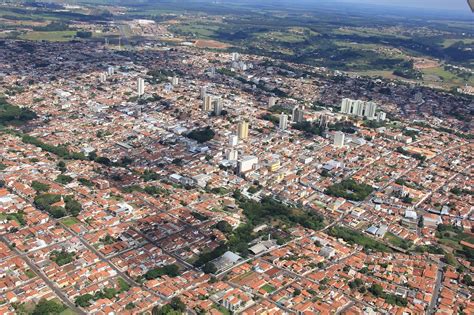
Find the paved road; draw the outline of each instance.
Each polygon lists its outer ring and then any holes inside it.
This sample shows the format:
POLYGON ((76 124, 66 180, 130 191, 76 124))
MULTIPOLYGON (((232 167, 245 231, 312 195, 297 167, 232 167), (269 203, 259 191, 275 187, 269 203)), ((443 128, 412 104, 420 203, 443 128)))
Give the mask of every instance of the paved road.
POLYGON ((442 285, 443 273, 443 267, 446 265, 442 262, 440 260, 438 264, 438 269, 436 282, 431 301, 429 307, 428 305, 427 314, 430 315, 435 313, 438 299, 441 289, 442 285))

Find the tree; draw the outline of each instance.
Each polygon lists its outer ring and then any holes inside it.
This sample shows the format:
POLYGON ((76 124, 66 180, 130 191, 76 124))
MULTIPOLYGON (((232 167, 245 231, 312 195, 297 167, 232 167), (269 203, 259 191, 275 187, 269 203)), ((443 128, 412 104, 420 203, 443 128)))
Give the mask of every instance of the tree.
POLYGON ((76 305, 82 307, 86 307, 90 306, 90 300, 94 297, 90 294, 86 294, 84 295, 83 295, 76 297, 75 302, 76 305))
POLYGON ((376 297, 382 297, 384 293, 383 288, 381 285, 377 284, 373 284, 369 289, 370 292, 376 297))
POLYGON ((50 186, 47 184, 42 183, 37 181, 33 181, 31 185, 32 188, 38 193, 43 192, 47 192, 49 190, 50 186))
POLYGON ((59 174, 55 181, 61 184, 66 185, 72 182, 73 180, 73 178, 67 175, 61 174, 59 174))
POLYGON ((49 301, 45 299, 41 299, 35 307, 32 313, 30 314, 35 315, 55 314, 59 314, 65 310, 66 308, 63 304, 54 302, 55 301, 49 301))
POLYGON ((227 222, 228 221, 222 220, 216 224, 216 228, 222 232, 226 234, 231 233, 233 229, 232 230, 232 226, 227 222))
POLYGON ((203 272, 205 272, 207 274, 213 274, 218 271, 217 270, 216 266, 211 262, 209 262, 205 264, 203 268, 203 272))
POLYGON ((474 281, 472 280, 472 276, 468 274, 466 274, 463 276, 462 283, 463 283, 467 285, 468 286, 474 286, 474 281))
POLYGON ((182 302, 180 298, 176 297, 172 298, 172 299, 170 303, 170 306, 175 310, 183 312, 186 310, 186 305, 182 302))
POLYGON ((418 222, 418 226, 419 228, 423 228, 424 226, 424 217, 422 216, 420 216, 420 218, 418 222))
POLYGON ((215 134, 215 132, 209 127, 207 127, 203 129, 197 129, 190 132, 186 135, 189 138, 195 140, 199 143, 203 143, 208 141, 214 138, 215 134))
POLYGON ((76 33, 76 37, 81 38, 91 38, 92 36, 92 32, 88 31, 77 31, 76 33))

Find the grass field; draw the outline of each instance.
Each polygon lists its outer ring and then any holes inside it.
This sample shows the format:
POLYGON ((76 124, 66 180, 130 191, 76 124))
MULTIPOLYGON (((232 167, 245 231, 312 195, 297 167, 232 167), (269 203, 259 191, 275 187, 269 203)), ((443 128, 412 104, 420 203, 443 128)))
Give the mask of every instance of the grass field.
POLYGON ((73 217, 68 217, 61 220, 61 222, 65 225, 69 227, 75 224, 76 224, 81 222, 77 219, 73 217))
POLYGON ((472 38, 454 38, 452 39, 445 39, 443 42, 443 47, 448 47, 457 42, 461 42, 460 41, 466 44, 473 45, 474 45, 474 39, 472 38))
POLYGON ((262 289, 269 293, 273 293, 271 292, 275 291, 275 287, 272 286, 268 284, 264 284, 266 285, 262 286, 262 289))
POLYGON ((56 42, 63 42, 71 40, 72 38, 76 33, 75 31, 58 31, 50 32, 32 31, 20 36, 21 39, 27 40, 40 41, 42 40, 56 42))
POLYGON ((445 70, 441 67, 434 68, 424 69, 422 71, 424 75, 423 81, 426 83, 437 83, 442 85, 446 87, 458 86, 462 86, 466 84, 474 85, 474 78, 472 77, 467 81, 459 77, 455 74, 445 70))

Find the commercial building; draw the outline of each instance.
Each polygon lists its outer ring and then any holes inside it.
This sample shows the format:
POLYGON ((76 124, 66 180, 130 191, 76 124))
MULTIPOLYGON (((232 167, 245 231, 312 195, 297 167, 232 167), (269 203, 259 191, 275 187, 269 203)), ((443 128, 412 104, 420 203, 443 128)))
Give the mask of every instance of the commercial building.
POLYGON ((247 155, 249 156, 244 156, 239 160, 238 161, 238 173, 241 174, 245 173, 253 169, 254 166, 258 164, 258 157, 251 155, 247 155))

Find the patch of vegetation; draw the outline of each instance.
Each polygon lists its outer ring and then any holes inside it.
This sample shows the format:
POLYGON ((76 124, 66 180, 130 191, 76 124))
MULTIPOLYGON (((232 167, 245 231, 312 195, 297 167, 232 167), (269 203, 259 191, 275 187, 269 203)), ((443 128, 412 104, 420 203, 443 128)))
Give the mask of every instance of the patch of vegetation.
POLYGON ((418 153, 412 153, 406 150, 401 147, 399 147, 395 150, 400 153, 406 156, 410 156, 420 161, 420 162, 424 162, 426 160, 426 156, 422 155, 418 153))
POLYGON ((73 180, 73 178, 67 175, 61 174, 59 174, 55 181, 58 183, 63 184, 61 185, 66 185, 72 182, 73 180))
POLYGON ((370 237, 365 235, 361 232, 353 230, 352 229, 340 226, 335 226, 328 230, 328 235, 338 238, 342 238, 346 242, 350 244, 357 244, 363 246, 367 250, 372 250, 382 252, 390 252, 392 251, 389 247, 382 243, 370 237))
POLYGON ((81 204, 75 200, 72 196, 64 196, 63 199, 65 203, 64 208, 59 206, 52 206, 57 202, 61 201, 62 196, 55 194, 43 194, 37 195, 34 199, 34 204, 38 209, 46 211, 51 214, 55 218, 60 218, 65 216, 69 214, 73 216, 77 216, 82 210, 81 204))
POLYGON ((92 188, 94 186, 93 182, 85 178, 78 178, 78 182, 85 186, 90 187, 88 188, 92 188))
POLYGON ((167 304, 161 307, 157 306, 155 306, 152 310, 152 314, 155 315, 172 315, 183 314, 186 310, 186 305, 182 302, 180 298, 176 297, 175 297, 171 299, 170 303, 167 304))
POLYGON ((50 259, 55 262, 58 266, 62 266, 70 263, 74 260, 76 256, 76 252, 68 252, 63 249, 64 250, 59 251, 55 250, 50 254, 50 259))
POLYGON ((394 294, 385 293, 382 286, 378 284, 374 284, 367 290, 371 293, 376 297, 380 297, 382 298, 388 303, 392 305, 396 305, 402 307, 406 307, 408 303, 407 299, 394 294))
POLYGON ((387 232, 384 237, 391 245, 407 250, 413 246, 413 243, 410 241, 405 240, 390 232, 387 232))
POLYGON ((131 288, 121 277, 118 280, 119 289, 113 288, 105 288, 97 292, 93 295, 89 294, 82 295, 75 298, 75 305, 82 307, 88 307, 92 304, 91 301, 95 301, 100 299, 105 298, 112 300, 116 299, 116 296, 124 292, 126 292, 131 288))
POLYGON ((170 277, 177 277, 179 274, 179 268, 177 265, 173 264, 172 265, 168 265, 161 267, 155 268, 150 270, 144 275, 147 280, 150 280, 155 279, 164 275, 166 275, 170 277))
POLYGON ((0 213, 0 219, 4 220, 5 219, 9 221, 13 221, 12 220, 16 221, 19 225, 23 226, 26 225, 26 221, 24 218, 24 212, 22 211, 21 211, 14 213, 10 213, 6 214, 4 213, 0 213))
POLYGON ((266 285, 262 286, 262 289, 266 291, 267 293, 271 293, 276 290, 276 288, 268 284, 264 284, 266 285))
POLYGON ((332 196, 345 198, 346 199, 357 201, 362 201, 366 198, 372 193, 373 189, 370 185, 357 183, 354 179, 345 179, 338 183, 334 184, 326 189, 325 193, 332 196))
POLYGON ((193 211, 191 214, 193 215, 193 217, 200 221, 204 221, 208 220, 208 217, 198 212, 193 211))
POLYGON ((20 125, 25 123, 38 117, 34 112, 26 108, 21 108, 18 106, 9 104, 4 97, 0 97, 0 125, 9 125, 11 124, 16 125, 20 125))
POLYGON ((215 135, 215 133, 210 127, 206 127, 206 128, 194 130, 190 132, 185 136, 196 141, 199 143, 204 143, 208 141, 213 139, 215 135))

